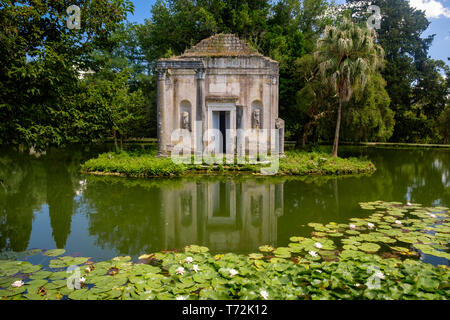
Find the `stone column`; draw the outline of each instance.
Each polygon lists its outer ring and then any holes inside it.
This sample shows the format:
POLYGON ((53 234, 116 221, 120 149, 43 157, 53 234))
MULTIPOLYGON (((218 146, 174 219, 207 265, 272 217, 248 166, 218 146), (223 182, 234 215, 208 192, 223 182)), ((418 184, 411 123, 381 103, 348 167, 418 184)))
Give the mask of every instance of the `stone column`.
POLYGON ((166 69, 158 69, 157 72, 157 126, 158 148, 158 156, 167 156, 167 132, 166 134, 165 129, 167 122, 165 109, 165 91, 166 69))
POLYGON ((205 145, 203 141, 203 137, 206 131, 207 127, 207 116, 206 107, 204 101, 204 89, 205 69, 196 69, 197 94, 196 97, 196 117, 195 117, 197 125, 201 123, 201 129, 196 126, 195 157, 195 162, 201 161, 204 148, 205 145))
POLYGON ((244 125, 245 127, 244 120, 244 106, 238 106, 240 105, 236 106, 236 154, 238 158, 238 161, 242 161, 242 164, 243 163, 245 156, 245 144, 244 125))
POLYGON ((285 122, 281 118, 277 118, 276 121, 275 126, 277 130, 278 128, 278 145, 279 153, 280 157, 285 157, 284 150, 284 142, 285 126, 285 122))

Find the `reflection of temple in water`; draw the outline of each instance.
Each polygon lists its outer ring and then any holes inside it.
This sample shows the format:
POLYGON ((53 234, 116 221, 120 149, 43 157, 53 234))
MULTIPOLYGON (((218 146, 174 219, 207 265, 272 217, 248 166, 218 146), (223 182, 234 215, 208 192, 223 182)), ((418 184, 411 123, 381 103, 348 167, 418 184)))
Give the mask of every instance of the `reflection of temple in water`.
POLYGON ((166 189, 161 193, 162 201, 161 213, 164 224, 163 248, 178 248, 191 244, 195 244, 207 246, 213 251, 238 251, 245 252, 253 250, 263 244, 276 244, 277 238, 277 220, 283 213, 283 184, 260 184, 253 180, 242 182, 229 180, 218 182, 186 182, 181 189, 166 189))

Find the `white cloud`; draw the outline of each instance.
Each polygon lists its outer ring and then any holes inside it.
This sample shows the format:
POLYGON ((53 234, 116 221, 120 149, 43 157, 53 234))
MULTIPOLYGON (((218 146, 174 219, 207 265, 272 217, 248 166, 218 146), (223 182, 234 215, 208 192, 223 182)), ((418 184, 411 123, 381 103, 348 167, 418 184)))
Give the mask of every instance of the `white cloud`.
POLYGON ((439 18, 442 16, 448 18, 450 18, 450 9, 445 7, 444 6, 441 2, 434 0, 410 0, 410 5, 415 8, 421 10, 425 11, 426 17, 429 18, 439 18))

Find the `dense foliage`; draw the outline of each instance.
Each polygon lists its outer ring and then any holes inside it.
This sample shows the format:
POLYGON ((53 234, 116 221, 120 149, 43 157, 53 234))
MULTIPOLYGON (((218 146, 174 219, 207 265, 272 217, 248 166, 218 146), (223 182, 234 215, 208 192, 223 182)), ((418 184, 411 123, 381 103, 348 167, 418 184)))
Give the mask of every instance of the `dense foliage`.
POLYGON ((140 25, 126 23, 126 14, 133 11, 131 0, 104 1, 23 0, 0 2, 0 80, 0 144, 22 144, 40 149, 74 143, 85 143, 113 136, 119 149, 119 141, 128 137, 156 136, 156 109, 154 67, 157 59, 179 54, 202 39, 217 33, 234 33, 246 40, 256 49, 280 63, 280 116, 286 120, 287 138, 304 146, 309 143, 332 142, 335 133, 338 105, 333 86, 323 86, 313 53, 318 51, 317 42, 329 25, 340 29, 344 17, 351 15, 354 23, 366 31, 367 9, 368 3, 380 6, 383 17, 380 28, 372 40, 383 48, 385 53, 385 69, 367 73, 367 84, 350 98, 342 112, 341 139, 348 141, 448 142, 449 78, 450 70, 446 62, 430 59, 427 54, 434 37, 421 37, 429 24, 423 12, 413 9, 407 0, 369 1, 348 0, 347 6, 337 6, 325 0, 243 0, 158 0, 152 8, 148 19, 140 25), (67 6, 74 4, 81 8, 81 29, 67 29, 67 6))
POLYGON ((368 299, 372 300, 411 299, 441 300, 450 298, 450 273, 447 265, 434 266, 420 260, 426 255, 449 259, 448 242, 450 233, 448 207, 425 208, 418 204, 403 205, 397 202, 374 201, 360 204, 364 210, 378 210, 366 218, 352 218, 350 223, 309 223, 314 230, 311 237, 291 237, 289 246, 276 248, 266 245, 259 247, 260 252, 243 255, 230 253, 211 255, 208 248, 195 245, 187 246, 181 251, 170 251, 141 255, 136 263, 128 256, 114 258, 108 261, 92 262, 89 258, 64 255, 65 249, 40 250, 36 249, 20 253, 6 252, 0 259, 0 295, 3 299, 59 300, 66 298, 75 300, 130 299, 152 300, 185 299, 271 299, 305 299, 309 300, 328 299, 368 299), (19 259, 42 253, 44 260, 49 261, 46 268, 19 259), (80 266, 79 274, 66 271, 69 266, 80 266), (68 283, 79 284, 78 288, 69 288, 68 283))

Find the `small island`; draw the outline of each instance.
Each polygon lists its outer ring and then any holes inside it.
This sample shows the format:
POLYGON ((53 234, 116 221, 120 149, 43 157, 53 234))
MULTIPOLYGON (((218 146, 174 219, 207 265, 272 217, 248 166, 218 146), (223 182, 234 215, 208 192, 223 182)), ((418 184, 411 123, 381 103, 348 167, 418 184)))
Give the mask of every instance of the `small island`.
MULTIPOLYGON (((193 165, 178 164, 174 163, 171 158, 164 158, 157 157, 157 150, 155 149, 140 151, 122 151, 119 153, 109 152, 101 154, 96 158, 86 161, 81 167, 83 173, 99 175, 111 175, 140 178, 161 177, 180 176, 189 174, 222 173, 236 173, 261 174, 261 168, 267 166, 264 162, 257 164, 227 164, 209 165, 205 164, 193 165)), ((327 154, 319 152, 295 151, 286 151, 284 158, 280 158, 279 165, 279 169, 276 175, 283 176, 328 175, 370 174, 376 171, 375 165, 369 160, 354 158, 334 158, 327 154)))

